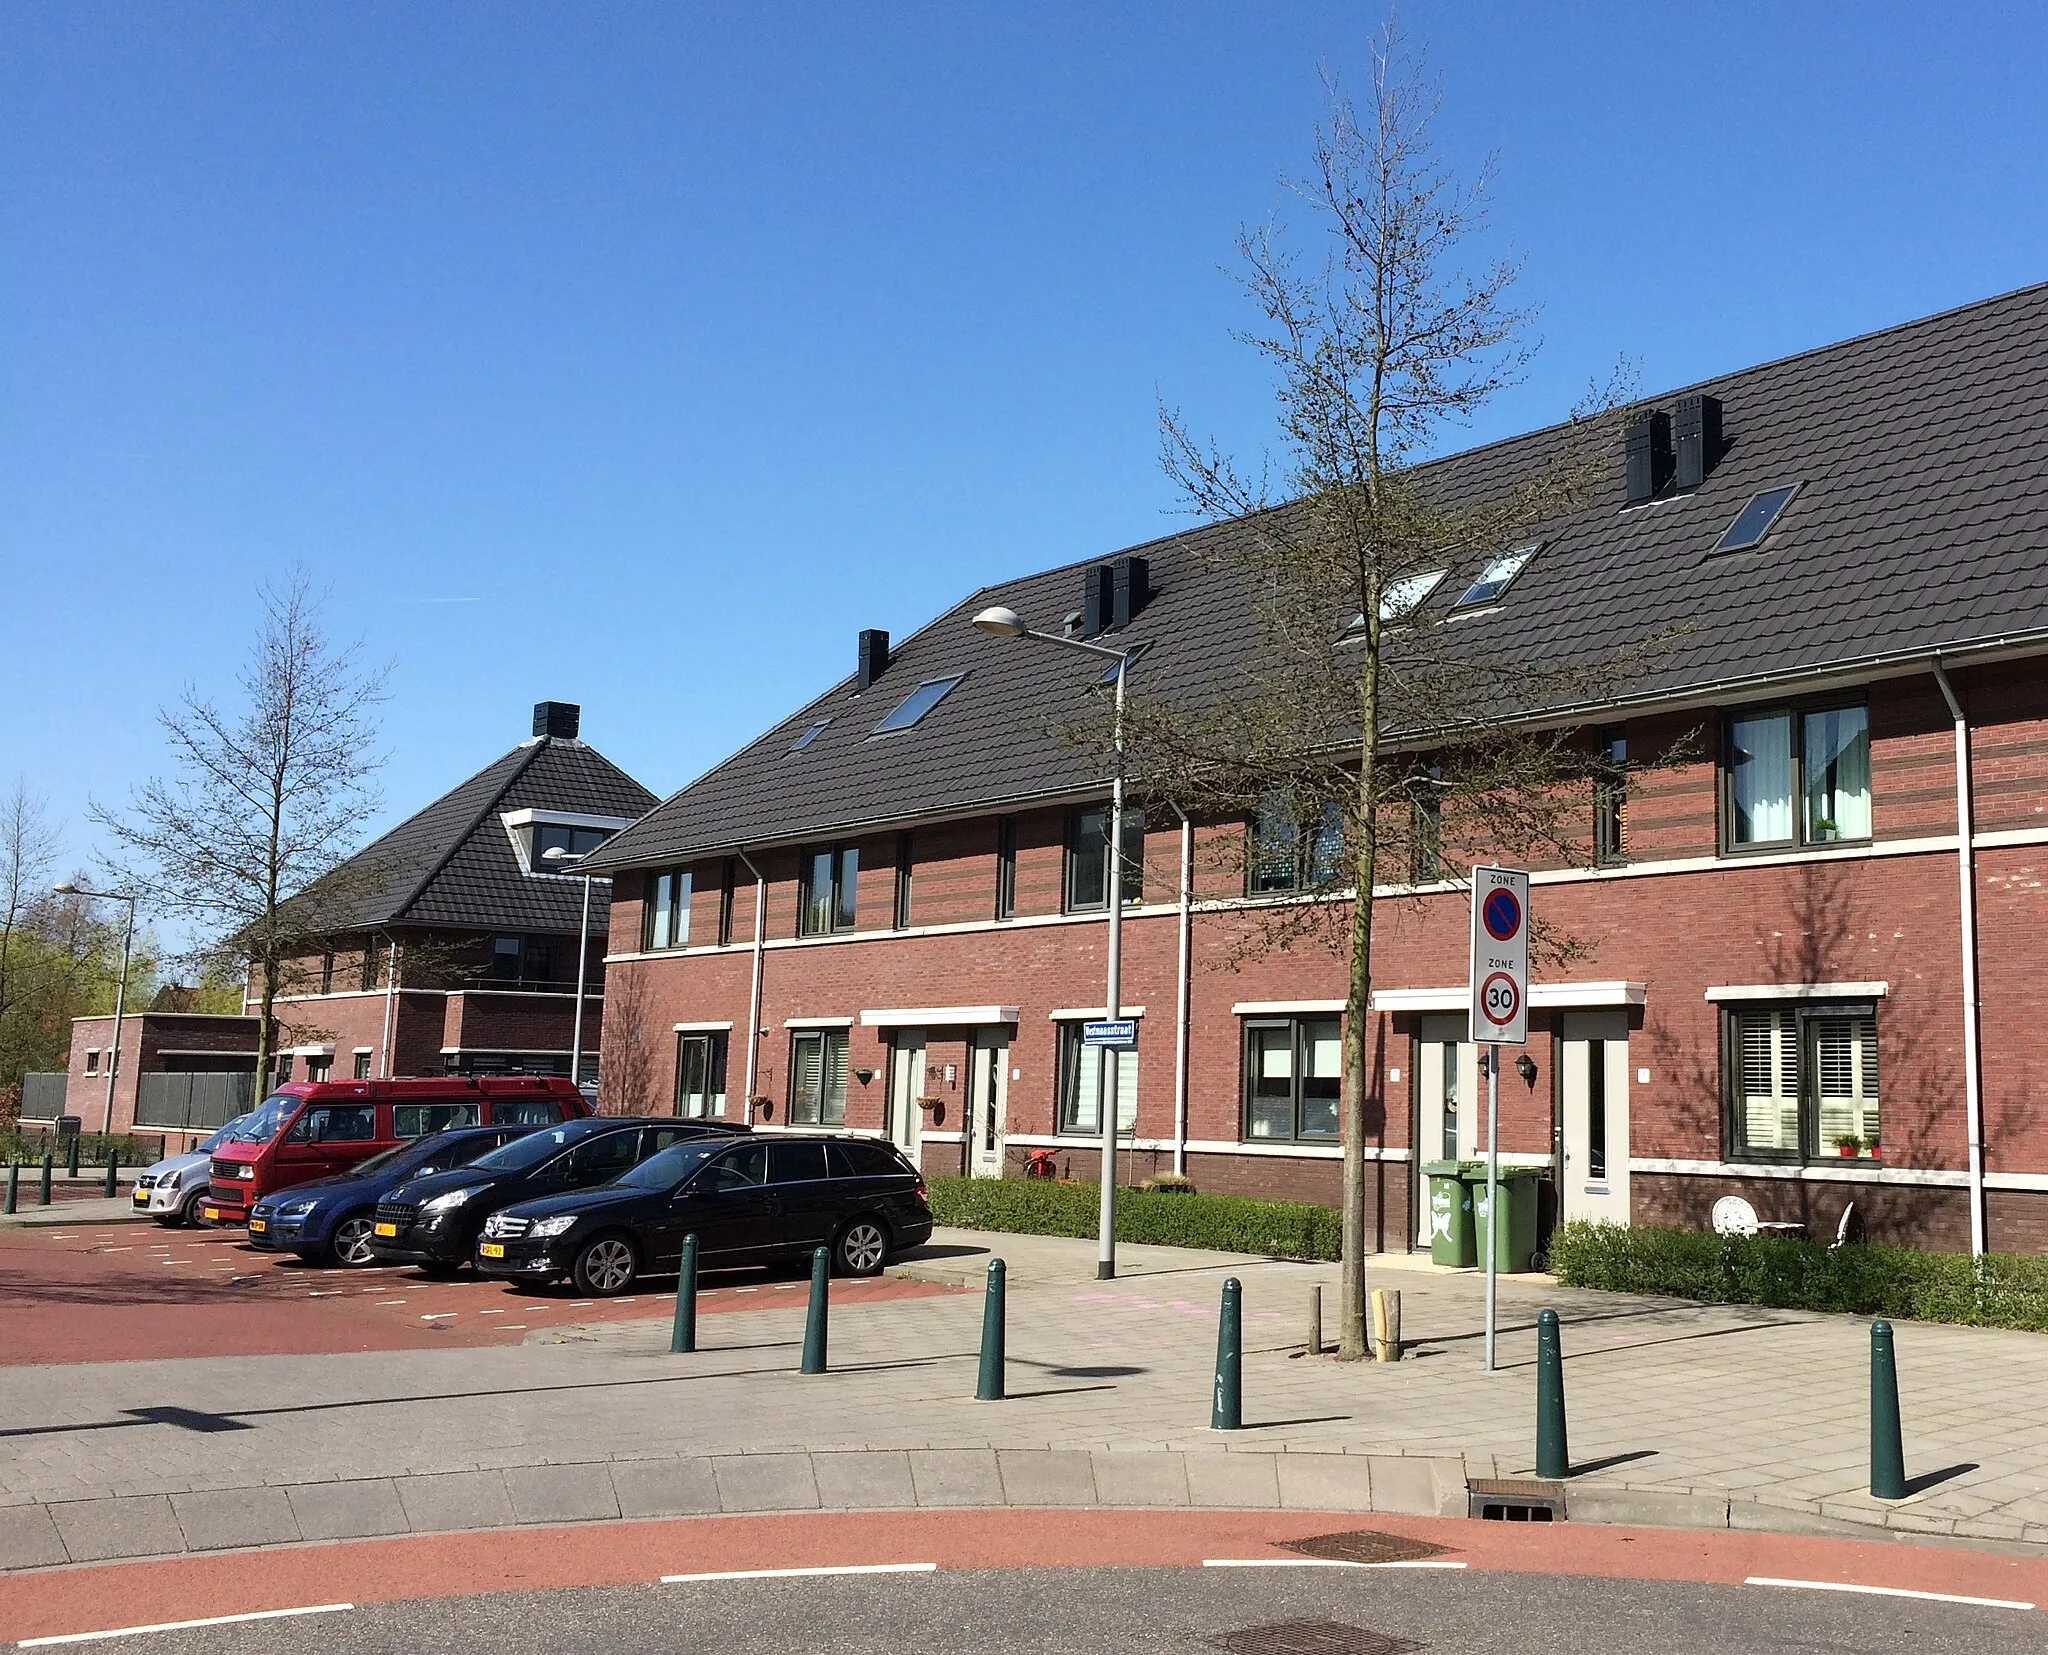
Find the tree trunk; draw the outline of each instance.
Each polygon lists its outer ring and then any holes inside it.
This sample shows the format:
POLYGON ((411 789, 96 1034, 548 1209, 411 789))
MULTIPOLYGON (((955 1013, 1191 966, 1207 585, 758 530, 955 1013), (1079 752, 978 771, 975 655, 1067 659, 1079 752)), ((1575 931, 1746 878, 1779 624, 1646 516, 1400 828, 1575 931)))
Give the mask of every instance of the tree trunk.
MULTIPOLYGON (((1377 722, 1377 637, 1366 640, 1367 660, 1360 684, 1361 758, 1356 809, 1359 820, 1354 868, 1355 893, 1350 929, 1349 979, 1343 1037, 1343 1075, 1341 1087, 1342 1177, 1341 1258, 1338 1359, 1361 1360, 1368 1352, 1365 1219, 1366 1179, 1364 1106, 1367 1095, 1366 1053, 1370 1011, 1372 917, 1377 854, 1376 772, 1377 722)), ((1368 602, 1368 628, 1376 635, 1372 602, 1368 602)))

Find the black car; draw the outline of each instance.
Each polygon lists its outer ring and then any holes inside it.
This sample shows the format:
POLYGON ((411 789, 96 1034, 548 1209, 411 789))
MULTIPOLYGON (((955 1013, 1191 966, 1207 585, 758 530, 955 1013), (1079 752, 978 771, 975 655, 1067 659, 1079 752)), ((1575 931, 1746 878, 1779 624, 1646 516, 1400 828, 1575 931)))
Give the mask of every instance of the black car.
POLYGON ((528 1200, 499 1211, 483 1227, 476 1267, 484 1275, 538 1283, 569 1276, 581 1294, 605 1297, 626 1291, 640 1275, 677 1270, 685 1235, 697 1235, 700 1263, 711 1267, 777 1262, 807 1257, 818 1245, 830 1246, 835 1270, 852 1276, 877 1274, 890 1252, 925 1242, 933 1228, 922 1176, 894 1147, 872 1139, 778 1135, 737 1144, 698 1141, 676 1144, 598 1188, 528 1200))
POLYGON ((246 1243, 257 1250, 292 1251, 317 1262, 355 1266, 376 1263, 370 1247, 374 1211, 382 1199, 407 1182, 444 1170, 459 1168, 535 1129, 529 1126, 497 1126, 441 1130, 383 1152, 343 1174, 300 1184, 262 1197, 251 1210, 246 1243))
POLYGON ((513 1203, 605 1184, 648 1158, 679 1144, 712 1138, 722 1143, 748 1129, 719 1121, 589 1117, 535 1130, 463 1167, 409 1180, 378 1202, 369 1247, 380 1262, 418 1264, 431 1273, 453 1273, 472 1258, 480 1230, 491 1215, 513 1203))

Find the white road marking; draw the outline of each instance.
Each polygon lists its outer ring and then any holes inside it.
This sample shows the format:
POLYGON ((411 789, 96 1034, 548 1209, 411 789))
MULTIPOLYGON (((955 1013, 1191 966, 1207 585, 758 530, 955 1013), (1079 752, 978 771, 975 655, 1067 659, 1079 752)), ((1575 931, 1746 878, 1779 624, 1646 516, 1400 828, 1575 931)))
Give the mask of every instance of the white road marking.
POLYGON ((32 1638, 20 1641, 17 1647, 26 1648, 73 1644, 170 1631, 350 1611, 356 1607, 351 1603, 330 1604, 251 1612, 163 1623, 146 1624, 99 1631, 32 1638))
POLYGON ((569 1308, 586 1308, 594 1306, 595 1301, 577 1301, 570 1304, 569 1308))
POLYGON ((424 1314, 419 1318, 424 1321, 432 1321, 455 1318, 459 1313, 449 1312, 445 1313, 430 1313, 424 1314))
POLYGON ((1465 1570, 1469 1564, 1459 1560, 1404 1560, 1374 1563, 1305 1557, 1271 1557, 1243 1559, 1203 1559, 1203 1566, 1218 1568, 1300 1568, 1465 1570))
POLYGON ((479 1313, 483 1315, 490 1315, 503 1314, 508 1313, 502 1308, 497 1308, 493 1309, 485 1309, 479 1313))
POLYGON ((1770 1577, 1747 1577, 1744 1583, 1748 1585, 1860 1594, 2029 1611, 2037 1608, 2033 1602, 1859 1584, 1770 1577))
POLYGON ((387 1307, 404 1305, 407 1301, 403 1299, 388 1301, 379 1301, 379 1307, 387 1307))
POLYGON ((663 1584, 732 1580, 922 1573, 936 1572, 938 1565, 934 1562, 778 1568, 670 1575, 660 1577, 663 1584))

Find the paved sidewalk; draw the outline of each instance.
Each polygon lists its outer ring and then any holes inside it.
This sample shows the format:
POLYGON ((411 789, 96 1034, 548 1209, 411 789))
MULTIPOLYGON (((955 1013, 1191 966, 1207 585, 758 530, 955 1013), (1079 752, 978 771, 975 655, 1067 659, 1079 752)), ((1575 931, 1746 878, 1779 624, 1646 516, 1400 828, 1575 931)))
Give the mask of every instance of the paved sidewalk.
POLYGON ((1909 1476, 1923 1480, 1913 1500, 1887 1507, 1864 1495, 1868 1336, 1861 1320, 1577 1293, 1541 1280, 1502 1279, 1502 1372, 1480 1371, 1480 1279, 1384 1260, 1374 1274, 1402 1292, 1410 1359, 1382 1368, 1301 1355, 1308 1289, 1335 1268, 1146 1247, 1123 1250, 1119 1281, 1095 1282, 1093 1243, 944 1231, 905 1271, 978 1283, 994 1246, 1010 1265, 1009 1400, 973 1401, 980 1297, 945 1296, 848 1307, 834 1314, 830 1375, 797 1375, 801 1307, 727 1313, 699 1322, 704 1350, 671 1357, 663 1319, 558 1328, 517 1347, 287 1358, 216 1358, 0 1370, 0 1567, 363 1534, 709 1511, 1006 1504, 1279 1506, 1461 1512, 1466 1477, 1528 1474, 1533 1450, 1533 1321, 1545 1303, 1564 1316, 1574 1518, 1833 1531, 1848 1525, 2048 1545, 2048 1338, 2006 1332, 1906 1325, 1898 1333, 1909 1476), (1229 1274, 1245 1289, 1245 1431, 1207 1430, 1218 1291, 1229 1274))

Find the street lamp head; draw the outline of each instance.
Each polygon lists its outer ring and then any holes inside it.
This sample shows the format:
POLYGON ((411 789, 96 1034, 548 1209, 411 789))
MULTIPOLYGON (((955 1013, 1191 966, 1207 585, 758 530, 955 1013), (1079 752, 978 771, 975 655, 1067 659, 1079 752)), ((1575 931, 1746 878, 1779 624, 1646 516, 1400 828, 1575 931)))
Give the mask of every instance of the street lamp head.
POLYGON ((1003 639, 1012 639, 1024 636, 1028 630, 1026 623, 1014 610, 999 606, 985 609, 973 618, 972 625, 987 636, 1003 639))
POLYGON ((63 895, 67 896, 81 894, 80 888, 75 882, 66 881, 52 886, 53 894, 63 895))
POLYGON ((561 846, 555 846, 549 848, 542 853, 544 861, 559 862, 576 859, 571 851, 561 846))

